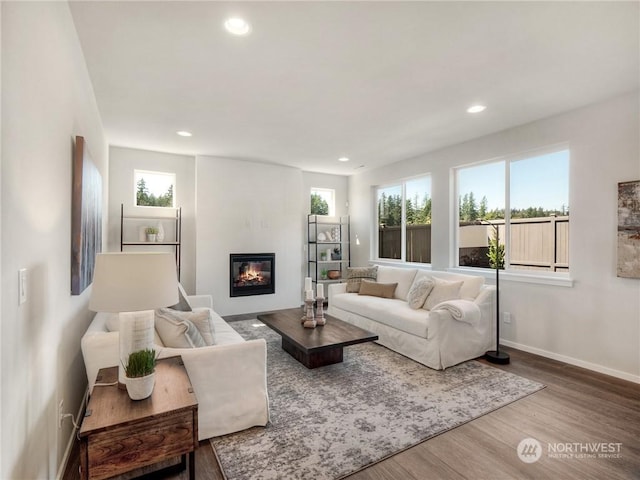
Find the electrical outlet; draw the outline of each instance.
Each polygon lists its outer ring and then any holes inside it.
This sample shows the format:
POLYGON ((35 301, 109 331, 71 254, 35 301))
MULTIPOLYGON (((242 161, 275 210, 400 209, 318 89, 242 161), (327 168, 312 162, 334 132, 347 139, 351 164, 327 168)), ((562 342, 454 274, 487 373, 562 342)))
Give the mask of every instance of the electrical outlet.
POLYGON ((511 313, 509 312, 503 312, 503 322, 506 324, 511 324, 512 318, 511 313))
POLYGON ((59 419, 58 425, 60 430, 62 427, 62 425, 64 417, 64 401, 62 398, 59 403, 58 413, 59 419))

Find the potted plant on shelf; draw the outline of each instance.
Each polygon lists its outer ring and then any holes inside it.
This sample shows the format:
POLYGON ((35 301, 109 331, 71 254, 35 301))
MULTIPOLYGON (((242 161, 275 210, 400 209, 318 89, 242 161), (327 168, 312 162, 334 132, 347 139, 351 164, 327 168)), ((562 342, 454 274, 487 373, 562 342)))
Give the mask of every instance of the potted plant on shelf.
POLYGON ((333 250, 332 254, 331 252, 331 259, 334 260, 341 260, 341 254, 340 247, 335 247, 333 250))
POLYGON ((322 280, 326 280, 327 278, 327 269, 322 269, 321 272, 321 278, 322 280))
POLYGON ((132 400, 141 400, 150 396, 153 390, 155 383, 155 375, 156 353, 154 349, 146 349, 134 352, 129 355, 127 363, 124 367, 126 377, 125 381, 127 392, 132 400))
POLYGON ((158 230, 156 227, 147 227, 145 230, 146 235, 148 243, 149 242, 156 242, 157 238, 158 230))

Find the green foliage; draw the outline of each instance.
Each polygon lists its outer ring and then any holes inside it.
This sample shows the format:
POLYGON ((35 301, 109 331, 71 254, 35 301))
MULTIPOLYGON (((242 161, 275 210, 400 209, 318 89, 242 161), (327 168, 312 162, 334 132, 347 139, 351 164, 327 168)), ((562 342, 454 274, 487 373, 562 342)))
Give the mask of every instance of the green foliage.
POLYGON ((155 227, 148 227, 145 229, 145 233, 148 234, 153 235, 151 234, 156 234, 158 233, 158 229, 155 227))
POLYGON ((315 193, 311 193, 311 214, 320 215, 329 215, 329 207, 327 202, 319 195, 315 193))
POLYGON ((147 349, 130 353, 127 364, 123 366, 127 377, 131 378, 144 377, 154 372, 156 360, 156 353, 154 349, 147 349))
POLYGON ((137 182, 136 201, 136 205, 141 206, 173 207, 173 185, 170 185, 165 194, 157 197, 153 194, 150 194, 147 187, 144 178, 142 178, 137 182))
MULTIPOLYGON (((493 220, 505 218, 505 209, 498 209, 488 210, 487 200, 486 196, 483 197, 478 208, 474 194, 475 193, 471 192, 459 198, 459 218, 461 222, 474 222, 478 220, 493 220)), ((511 218, 533 218, 548 217, 553 215, 560 216, 564 216, 569 215, 569 210, 566 205, 562 205, 561 209, 545 209, 541 207, 530 207, 523 209, 511 209, 511 218)))
POLYGON ((494 229, 494 233, 493 237, 489 239, 489 250, 486 256, 489 258, 490 266, 493 268, 504 269, 505 253, 505 246, 499 243, 498 234, 497 229, 494 229))
MULTIPOLYGON (((384 192, 378 202, 378 218, 379 224, 387 226, 399 226, 402 222, 402 200, 400 195, 392 195, 388 196, 384 192)), ((416 195, 413 199, 405 199, 405 219, 407 225, 431 224, 431 210, 432 202, 428 195, 425 195, 421 203, 416 195)))

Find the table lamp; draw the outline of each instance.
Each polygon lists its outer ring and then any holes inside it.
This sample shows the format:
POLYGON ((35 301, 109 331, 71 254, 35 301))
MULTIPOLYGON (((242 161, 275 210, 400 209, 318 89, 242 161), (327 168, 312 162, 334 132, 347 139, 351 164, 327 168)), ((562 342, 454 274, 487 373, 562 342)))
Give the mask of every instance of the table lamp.
POLYGON ((130 352, 154 348, 154 310, 178 303, 178 285, 175 259, 172 253, 99 253, 96 258, 91 296, 88 309, 98 312, 119 313, 119 383, 125 384, 124 364, 126 366, 130 352))

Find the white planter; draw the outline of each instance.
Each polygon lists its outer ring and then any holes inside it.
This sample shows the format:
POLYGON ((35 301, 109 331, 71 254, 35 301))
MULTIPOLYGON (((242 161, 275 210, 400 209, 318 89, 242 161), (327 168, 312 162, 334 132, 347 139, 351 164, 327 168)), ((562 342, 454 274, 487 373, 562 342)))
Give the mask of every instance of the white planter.
POLYGON ((148 243, 149 242, 156 242, 157 240, 157 235, 155 234, 146 234, 148 243))
POLYGON ((126 377, 125 381, 127 392, 132 400, 140 400, 148 398, 152 394, 155 383, 155 372, 144 377, 138 377, 132 378, 126 377))

